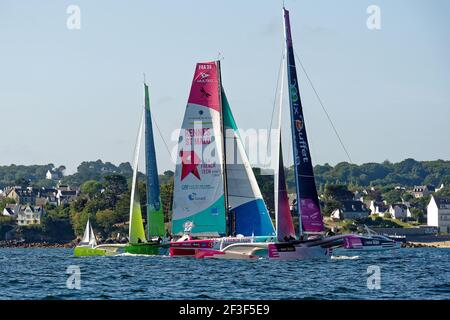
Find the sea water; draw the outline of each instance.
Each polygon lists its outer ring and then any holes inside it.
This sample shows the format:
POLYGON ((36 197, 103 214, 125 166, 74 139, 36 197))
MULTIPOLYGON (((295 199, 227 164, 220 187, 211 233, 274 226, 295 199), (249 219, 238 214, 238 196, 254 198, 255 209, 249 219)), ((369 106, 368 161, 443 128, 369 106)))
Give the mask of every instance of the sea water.
POLYGON ((357 257, 339 257, 327 260, 295 261, 275 261, 263 259, 253 261, 200 259, 160 256, 140 256, 126 255, 110 257, 73 257, 71 249, 42 249, 2 248, 0 252, 0 299, 450 299, 450 249, 418 248, 407 248, 396 251, 362 253, 357 257))

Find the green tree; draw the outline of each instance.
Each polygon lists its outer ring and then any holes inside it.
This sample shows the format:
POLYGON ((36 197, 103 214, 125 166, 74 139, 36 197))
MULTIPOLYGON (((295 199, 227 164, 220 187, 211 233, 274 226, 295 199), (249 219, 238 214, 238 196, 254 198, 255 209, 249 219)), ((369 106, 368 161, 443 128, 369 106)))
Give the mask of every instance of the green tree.
POLYGON ((166 184, 162 184, 161 187, 161 193, 160 191, 161 197, 161 202, 163 207, 164 217, 165 222, 169 222, 172 210, 173 192, 173 180, 172 183, 166 184))
POLYGON ((353 197, 353 193, 348 190, 347 186, 343 185, 326 185, 325 188, 324 196, 326 200, 330 201, 332 200, 339 201, 351 200, 353 197))
POLYGON ((387 203, 392 205, 393 204, 401 202, 403 192, 399 190, 394 190, 391 190, 383 194, 383 197, 384 199, 387 203))
POLYGON ((106 210, 98 211, 95 216, 95 220, 97 225, 101 228, 102 233, 105 235, 109 235, 113 229, 113 225, 118 222, 118 218, 116 214, 113 210, 107 209, 106 210))
POLYGON ((93 180, 88 180, 81 185, 81 192, 86 195, 91 199, 96 197, 100 195, 103 187, 103 184, 97 181, 93 180))

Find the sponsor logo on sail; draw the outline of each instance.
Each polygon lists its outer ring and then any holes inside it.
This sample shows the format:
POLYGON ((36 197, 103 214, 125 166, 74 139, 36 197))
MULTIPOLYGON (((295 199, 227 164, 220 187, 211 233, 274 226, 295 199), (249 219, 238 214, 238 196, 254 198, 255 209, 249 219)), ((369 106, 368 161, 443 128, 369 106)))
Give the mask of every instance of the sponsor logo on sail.
POLYGON ((207 92, 206 91, 204 88, 205 87, 201 87, 200 91, 203 97, 208 98, 212 95, 211 94, 207 92))
POLYGON ((192 173, 198 180, 201 180, 200 174, 197 166, 201 163, 201 159, 198 157, 194 151, 185 151, 181 150, 180 152, 180 156, 182 160, 182 164, 181 181, 187 177, 188 175, 192 173))
POLYGON ((206 200, 206 196, 200 196, 202 197, 197 196, 197 193, 192 193, 188 195, 188 199, 191 201, 202 201, 206 200))

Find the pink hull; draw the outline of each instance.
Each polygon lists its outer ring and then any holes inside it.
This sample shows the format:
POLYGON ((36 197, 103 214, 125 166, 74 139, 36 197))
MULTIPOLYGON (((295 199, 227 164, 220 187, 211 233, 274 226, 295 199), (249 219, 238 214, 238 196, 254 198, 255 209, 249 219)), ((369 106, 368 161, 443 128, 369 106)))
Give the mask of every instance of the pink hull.
POLYGON ((214 245, 216 240, 210 239, 204 240, 191 240, 176 242, 171 242, 169 252, 170 256, 195 256, 199 249, 206 250, 213 250, 214 245))

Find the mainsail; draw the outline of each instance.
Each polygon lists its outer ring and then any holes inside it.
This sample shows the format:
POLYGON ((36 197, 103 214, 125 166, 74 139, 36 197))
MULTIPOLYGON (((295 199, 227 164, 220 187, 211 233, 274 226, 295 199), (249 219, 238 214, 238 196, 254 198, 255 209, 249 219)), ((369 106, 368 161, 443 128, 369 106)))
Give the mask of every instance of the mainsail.
POLYGON ((133 244, 146 242, 145 232, 143 224, 141 208, 137 191, 137 180, 138 164, 141 141, 143 129, 143 122, 144 118, 143 116, 140 125, 139 130, 135 152, 133 166, 133 171, 131 192, 130 205, 129 232, 129 243, 133 244))
POLYGON ((222 104, 223 120, 225 132, 226 167, 227 175, 228 203, 230 210, 228 218, 235 222, 231 224, 230 231, 231 235, 236 234, 241 234, 245 236, 270 236, 275 235, 274 227, 262 196, 254 174, 248 159, 234 118, 229 104, 223 89, 222 90, 222 104))
POLYGON ((283 8, 284 18, 288 80, 290 107, 292 136, 295 174, 297 203, 300 221, 299 225, 300 235, 304 232, 311 233, 323 232, 324 228, 314 177, 313 169, 306 131, 298 83, 289 18, 289 11, 283 8))
POLYGON ((144 84, 145 94, 145 152, 147 181, 146 185, 147 189, 146 191, 147 199, 146 205, 147 223, 147 235, 148 239, 155 237, 164 236, 164 217, 160 197, 160 188, 159 184, 155 149, 152 125, 149 96, 149 92, 147 84, 144 84))
POLYGON ((220 106, 219 77, 218 67, 216 62, 197 63, 179 138, 178 157, 181 161, 177 162, 174 178, 174 188, 172 233, 178 235, 188 233, 198 236, 226 236, 223 158, 220 106))
POLYGON ((95 236, 89 219, 88 218, 86 225, 86 226, 82 240, 80 243, 80 245, 90 245, 91 247, 95 247, 97 244, 95 236))

